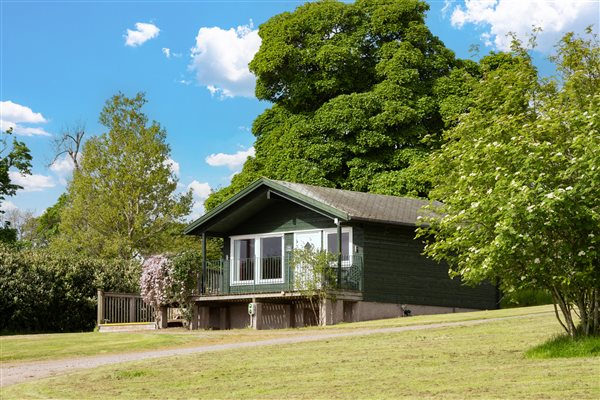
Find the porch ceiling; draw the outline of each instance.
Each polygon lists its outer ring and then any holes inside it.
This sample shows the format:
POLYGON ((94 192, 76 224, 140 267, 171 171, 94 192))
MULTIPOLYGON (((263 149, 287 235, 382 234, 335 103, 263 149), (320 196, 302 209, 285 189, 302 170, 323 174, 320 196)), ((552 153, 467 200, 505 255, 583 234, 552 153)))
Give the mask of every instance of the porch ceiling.
POLYGON ((199 224, 191 231, 186 233, 198 234, 204 232, 211 236, 220 236, 234 228, 242 222, 266 208, 273 201, 268 199, 266 194, 267 190, 263 189, 250 194, 245 198, 243 202, 236 202, 219 213, 218 218, 207 218, 203 223, 199 224))

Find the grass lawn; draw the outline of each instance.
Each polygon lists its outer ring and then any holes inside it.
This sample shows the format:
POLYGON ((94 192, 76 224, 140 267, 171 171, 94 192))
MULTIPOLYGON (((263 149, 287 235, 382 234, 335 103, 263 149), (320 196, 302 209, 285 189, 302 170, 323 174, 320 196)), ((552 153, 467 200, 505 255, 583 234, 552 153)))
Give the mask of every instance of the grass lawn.
POLYGON ((45 360, 116 353, 189 346, 196 346, 268 339, 285 335, 298 335, 316 331, 342 331, 350 329, 359 329, 378 328, 461 321, 521 315, 540 312, 548 312, 552 310, 551 306, 534 307, 464 313, 398 318, 337 325, 333 326, 271 331, 256 331, 249 329, 225 331, 187 331, 175 329, 164 331, 142 331, 134 333, 101 333, 95 332, 81 333, 24 335, 10 336, 0 336, 0 362, 9 363, 45 360))
POLYGON ((3 399, 43 398, 90 399, 121 398, 127 399, 148 398, 353 398, 429 398, 434 397, 456 399, 471 398, 566 399, 571 398, 600 399, 600 357, 537 359, 525 357, 527 349, 546 341, 561 331, 552 314, 541 314, 525 318, 490 322, 482 325, 380 334, 277 346, 270 346, 151 360, 105 367, 8 387, 3 390, 3 399))
MULTIPOLYGON (((196 331, 192 332, 181 329, 170 329, 166 331, 142 331, 130 333, 100 333, 96 332, 78 333, 5 336, 0 337, 0 363, 12 363, 38 361, 77 357, 161 349, 230 343, 234 342, 262 340, 281 336, 282 332, 274 331, 256 331, 248 329, 225 331, 196 331)), ((294 334, 303 334, 298 329, 294 334)))

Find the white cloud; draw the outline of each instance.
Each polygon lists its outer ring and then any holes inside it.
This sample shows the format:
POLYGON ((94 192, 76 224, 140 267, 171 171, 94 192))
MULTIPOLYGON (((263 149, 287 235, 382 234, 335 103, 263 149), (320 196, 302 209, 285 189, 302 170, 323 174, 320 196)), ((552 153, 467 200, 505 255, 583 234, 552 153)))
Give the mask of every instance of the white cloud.
POLYGON ((49 168, 57 175, 60 184, 65 185, 67 184, 67 178, 70 177, 74 169, 74 164, 71 158, 67 156, 62 157, 64 158, 59 158, 52 163, 49 168))
POLYGON ((42 191, 49 188, 55 187, 56 185, 52 177, 38 174, 25 175, 18 172, 13 171, 9 171, 9 175, 12 183, 22 186, 25 192, 31 192, 42 191))
POLYGON ((244 164, 248 157, 252 157, 255 155, 255 151, 254 147, 250 147, 249 149, 245 150, 241 150, 233 154, 219 153, 209 155, 205 160, 210 166, 227 166, 230 170, 235 170, 239 168, 244 164))
POLYGON ((170 58, 171 56, 171 50, 168 48, 162 48, 162 53, 164 54, 166 58, 170 58))
POLYGON ((195 198, 202 200, 206 199, 210 195, 212 191, 209 184, 207 183, 202 183, 196 180, 193 180, 188 186, 188 190, 191 189, 195 198))
POLYGON ((6 200, 0 204, 0 210, 1 210, 5 212, 18 209, 18 208, 13 202, 6 200))
POLYGON ((23 123, 43 123, 48 122, 41 113, 34 112, 28 107, 17 104, 10 101, 0 101, 1 117, 2 120, 10 121, 16 123, 22 122, 23 123))
POLYGON ((249 24, 226 30, 218 27, 200 27, 196 40, 196 45, 192 50, 192 61, 189 68, 196 73, 196 77, 199 83, 207 88, 213 95, 218 94, 224 98, 237 96, 254 97, 255 78, 248 68, 248 64, 260 47, 261 40, 258 34, 258 30, 254 30, 251 21, 249 24))
POLYGON ((177 176, 179 176, 180 171, 180 167, 179 163, 174 160, 170 158, 164 161, 164 165, 169 166, 172 172, 177 176))
POLYGON ((5 131, 12 127, 13 133, 17 135, 26 136, 53 136, 46 131, 42 128, 36 127, 29 127, 14 123, 10 121, 0 120, 0 130, 5 131))
POLYGON ((33 124, 46 123, 47 121, 45 117, 40 113, 31 111, 31 108, 9 101, 2 101, 0 104, 0 130, 5 131, 12 127, 14 134, 25 136, 52 136, 42 128, 36 127, 25 126, 22 124, 33 124))
MULTIPOLYGON (((510 48, 511 39, 506 36, 510 32, 515 33, 518 38, 526 42, 533 27, 542 27, 542 32, 538 33, 538 49, 542 51, 549 51, 561 36, 568 31, 582 32, 585 27, 595 24, 597 29, 600 6, 599 1, 575 0, 562 0, 558 1, 538 0, 517 1, 513 0, 465 0, 464 6, 459 5, 454 8, 451 15, 451 22, 454 27, 461 28, 467 24, 472 24, 486 29, 481 38, 487 46, 493 45, 500 50, 506 50, 510 48)), ((446 2, 445 11, 450 7, 446 2)))
POLYGON ((192 190, 193 195, 194 203, 192 207, 192 218, 195 219, 201 216, 204 212, 204 202, 208 197, 212 191, 208 183, 202 183, 198 181, 194 180, 188 186, 188 190, 192 190))
POLYGON ((136 30, 127 29, 127 33, 125 36, 126 39, 125 44, 127 46, 134 47, 142 45, 145 42, 158 36, 160 31, 158 27, 153 24, 149 23, 143 23, 139 22, 135 24, 136 30))

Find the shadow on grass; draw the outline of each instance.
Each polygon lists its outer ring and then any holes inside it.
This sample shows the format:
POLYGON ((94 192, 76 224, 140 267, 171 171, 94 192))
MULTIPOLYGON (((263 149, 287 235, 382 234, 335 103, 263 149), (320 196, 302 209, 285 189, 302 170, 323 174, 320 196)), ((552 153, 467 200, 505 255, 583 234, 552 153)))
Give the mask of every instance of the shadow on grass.
POLYGON ((585 357, 596 357, 600 356, 600 336, 582 337, 572 338, 566 335, 558 335, 539 345, 528 350, 525 354, 527 358, 562 358, 585 357))

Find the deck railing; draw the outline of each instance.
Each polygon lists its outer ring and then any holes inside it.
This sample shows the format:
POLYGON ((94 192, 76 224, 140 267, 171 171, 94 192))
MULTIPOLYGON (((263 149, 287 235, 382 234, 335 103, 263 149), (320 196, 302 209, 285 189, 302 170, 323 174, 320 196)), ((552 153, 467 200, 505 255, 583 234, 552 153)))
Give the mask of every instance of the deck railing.
MULTIPOLYGON (((204 283, 205 287, 202 295, 209 296, 233 294, 260 293, 303 290, 308 286, 307 279, 315 279, 313 274, 309 273, 310 267, 293 268, 291 260, 278 257, 260 258, 251 258, 208 261, 204 283)), ((328 287, 350 291, 363 291, 363 262, 362 255, 344 256, 342 262, 341 281, 337 283, 337 265, 334 261, 331 266, 332 272, 329 276, 335 276, 334 282, 329 282, 328 287)))
POLYGON ((108 323, 122 323, 145 322, 150 322, 154 321, 154 308, 143 301, 141 296, 137 294, 126 294, 122 293, 104 292, 98 289, 98 306, 97 321, 98 325, 108 323))

